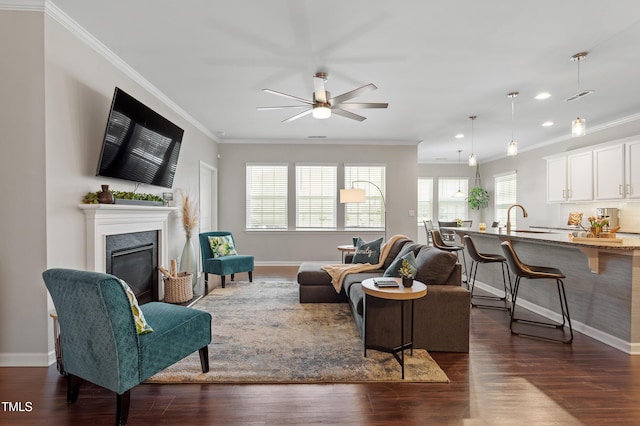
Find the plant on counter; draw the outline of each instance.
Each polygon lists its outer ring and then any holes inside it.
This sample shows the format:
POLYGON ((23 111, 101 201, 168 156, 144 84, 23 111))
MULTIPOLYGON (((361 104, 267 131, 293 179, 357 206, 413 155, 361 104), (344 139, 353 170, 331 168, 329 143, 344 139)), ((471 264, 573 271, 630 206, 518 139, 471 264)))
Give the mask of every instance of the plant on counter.
MULTIPOLYGON (((115 199, 139 200, 163 202, 163 198, 156 195, 141 193, 130 192, 120 191, 110 191, 115 199)), ((83 198, 82 203, 87 204, 98 204, 100 199, 98 199, 100 191, 95 192, 90 192, 86 194, 83 198)))
POLYGON ((489 195, 487 191, 481 187, 473 187, 470 192, 468 198, 469 207, 473 210, 479 210, 480 208, 484 208, 488 207, 489 199, 489 195))
POLYGON ((601 228, 605 226, 609 226, 609 220, 606 218, 592 216, 588 217, 588 218, 591 228, 601 228))

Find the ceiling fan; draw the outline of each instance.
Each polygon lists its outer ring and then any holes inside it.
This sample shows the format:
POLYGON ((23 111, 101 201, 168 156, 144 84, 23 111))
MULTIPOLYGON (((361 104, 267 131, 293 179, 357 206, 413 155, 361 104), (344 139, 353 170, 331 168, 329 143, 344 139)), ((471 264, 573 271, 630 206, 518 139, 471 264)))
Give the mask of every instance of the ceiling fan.
POLYGON ((334 114, 362 122, 366 117, 354 113, 350 111, 355 109, 374 108, 387 108, 389 103, 369 103, 345 102, 358 96, 377 89, 375 85, 371 83, 366 85, 334 97, 325 89, 325 83, 327 79, 327 73, 323 72, 317 72, 313 78, 314 86, 314 92, 311 101, 309 100, 283 93, 269 89, 263 89, 264 92, 269 93, 286 98, 295 100, 303 103, 303 105, 277 106, 271 107, 257 107, 257 110, 272 110, 283 109, 306 108, 305 110, 293 116, 283 120, 283 123, 289 122, 310 114, 315 118, 320 119, 325 119, 334 114))

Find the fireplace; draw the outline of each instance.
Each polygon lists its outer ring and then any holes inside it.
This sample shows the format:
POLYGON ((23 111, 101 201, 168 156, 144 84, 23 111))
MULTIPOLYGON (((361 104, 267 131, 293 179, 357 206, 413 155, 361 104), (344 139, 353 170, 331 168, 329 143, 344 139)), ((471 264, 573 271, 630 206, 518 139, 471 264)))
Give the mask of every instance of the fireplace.
POLYGON ((159 300, 158 293, 158 275, 156 271, 158 266, 157 247, 157 231, 146 231, 144 232, 110 235, 106 236, 106 272, 114 275, 127 282, 133 291, 140 304, 159 300))
POLYGON ((80 204, 80 209, 84 211, 86 223, 87 253, 87 270, 110 273, 126 280, 138 297, 138 292, 142 293, 144 301, 160 300, 165 296, 159 271, 157 269, 158 265, 169 265, 168 246, 168 224, 170 212, 177 211, 176 207, 106 204, 80 204), (129 276, 130 272, 147 278, 129 276), (148 277, 149 272, 152 276, 150 282, 148 277), (155 245, 154 249, 148 246, 155 245), (140 267, 143 263, 147 266, 140 267))

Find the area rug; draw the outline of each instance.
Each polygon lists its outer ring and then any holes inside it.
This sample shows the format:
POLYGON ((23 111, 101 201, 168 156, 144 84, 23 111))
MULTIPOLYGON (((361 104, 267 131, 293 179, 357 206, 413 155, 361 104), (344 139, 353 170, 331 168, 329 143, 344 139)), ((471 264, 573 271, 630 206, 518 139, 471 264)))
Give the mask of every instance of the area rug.
MULTIPOLYGON (((210 372, 202 373, 197 352, 149 379, 150 383, 328 383, 389 382, 402 381, 400 364, 390 354, 373 350, 367 350, 367 357, 363 357, 363 344, 347 303, 315 304, 299 304, 297 283, 272 281, 250 282, 228 282, 225 289, 217 288, 193 307, 212 313, 212 341, 209 346, 210 372)), ((412 354, 405 352, 405 382, 449 382, 448 377, 425 350, 415 349, 412 354)))

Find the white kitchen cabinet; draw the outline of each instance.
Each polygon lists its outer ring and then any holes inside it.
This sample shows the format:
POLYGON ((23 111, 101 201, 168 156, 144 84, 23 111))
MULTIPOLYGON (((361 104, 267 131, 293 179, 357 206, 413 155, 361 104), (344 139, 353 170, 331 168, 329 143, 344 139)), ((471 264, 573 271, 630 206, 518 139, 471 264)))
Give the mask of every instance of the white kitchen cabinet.
MULTIPOLYGON (((597 200, 616 200, 625 198, 628 186, 625 186, 625 145, 621 144, 593 150, 594 172, 594 179, 595 183, 594 192, 594 198, 597 200)), ((635 148, 636 164, 640 164, 640 144, 635 148)), ((640 171, 635 173, 640 177, 640 171)))
POLYGON ((626 150, 626 178, 624 191, 627 199, 640 199, 640 141, 630 142, 625 144, 626 150))
POLYGON ((592 151, 585 152, 567 155, 567 201, 588 201, 593 200, 593 155, 592 151))
POLYGON ((551 203, 558 202, 563 202, 567 200, 567 160, 565 155, 561 157, 547 159, 547 201, 551 203))

